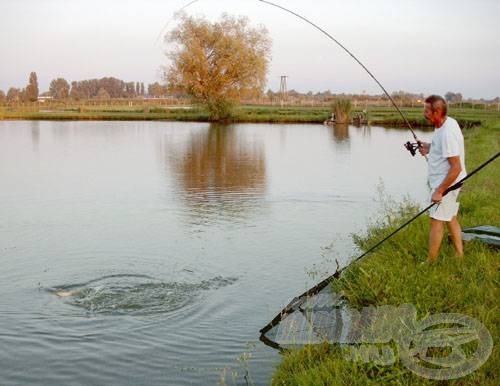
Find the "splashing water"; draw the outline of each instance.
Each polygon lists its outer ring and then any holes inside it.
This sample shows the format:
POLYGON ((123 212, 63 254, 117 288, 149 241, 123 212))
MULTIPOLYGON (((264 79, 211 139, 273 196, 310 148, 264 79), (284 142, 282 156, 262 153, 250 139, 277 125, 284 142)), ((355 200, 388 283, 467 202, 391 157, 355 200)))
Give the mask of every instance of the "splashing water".
POLYGON ((164 282, 145 275, 131 275, 123 274, 106 276, 83 283, 57 286, 48 290, 69 304, 95 314, 111 314, 146 315, 166 313, 180 309, 194 302, 201 292, 221 288, 232 284, 238 279, 231 277, 223 277, 219 276, 196 283, 180 282, 164 282))

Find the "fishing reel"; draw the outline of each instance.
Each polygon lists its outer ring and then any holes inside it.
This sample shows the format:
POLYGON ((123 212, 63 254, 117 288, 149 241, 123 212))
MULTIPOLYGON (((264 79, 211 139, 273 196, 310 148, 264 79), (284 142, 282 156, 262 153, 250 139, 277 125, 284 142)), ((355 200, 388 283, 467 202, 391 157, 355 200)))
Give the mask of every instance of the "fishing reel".
POLYGON ((410 152, 412 156, 415 156, 416 154, 417 149, 421 147, 421 142, 419 141, 413 143, 409 141, 404 144, 404 147, 410 152))

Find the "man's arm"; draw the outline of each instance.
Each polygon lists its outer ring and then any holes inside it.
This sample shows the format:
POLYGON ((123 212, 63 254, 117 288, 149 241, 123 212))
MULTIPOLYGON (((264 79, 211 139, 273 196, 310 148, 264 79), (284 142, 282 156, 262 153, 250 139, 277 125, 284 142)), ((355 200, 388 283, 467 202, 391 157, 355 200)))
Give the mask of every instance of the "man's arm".
POLYGON ((442 200, 444 191, 454 182, 459 175, 462 169, 459 156, 455 156, 447 158, 450 165, 448 172, 443 181, 433 193, 431 199, 432 202, 439 202, 442 200))

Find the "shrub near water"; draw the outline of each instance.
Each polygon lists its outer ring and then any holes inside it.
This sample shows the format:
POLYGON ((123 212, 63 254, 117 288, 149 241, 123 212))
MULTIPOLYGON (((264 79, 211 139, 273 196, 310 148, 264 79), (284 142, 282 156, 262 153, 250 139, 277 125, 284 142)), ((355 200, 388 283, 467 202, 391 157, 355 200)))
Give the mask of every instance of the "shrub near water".
POLYGON ((338 123, 350 123, 350 114, 352 109, 352 105, 350 100, 348 99, 336 99, 332 104, 332 111, 334 112, 335 116, 335 122, 338 123))
MULTIPOLYGON (((416 308, 418 321, 427 316, 439 313, 458 313, 477 319, 489 330, 494 342, 493 351, 487 362, 474 372, 461 378, 445 381, 430 380, 414 374, 396 359, 395 364, 390 366, 378 366, 373 363, 349 362, 344 359, 345 353, 338 345, 311 346, 286 354, 271 383, 278 385, 379 385, 383 384, 414 385, 448 384, 453 385, 497 385, 499 355, 497 346, 499 330, 498 296, 499 266, 498 251, 478 242, 472 241, 465 245, 465 257, 462 262, 453 257, 453 249, 445 237, 438 262, 430 266, 426 261, 428 230, 428 218, 424 215, 381 246, 378 250, 347 269, 340 279, 332 283, 334 291, 343 291, 351 307, 359 309, 365 306, 398 305, 410 303, 416 308)), ((496 160, 468 181, 461 194, 460 200, 461 204, 460 221, 464 227, 485 224, 500 225, 498 197, 500 186, 500 161, 496 160)), ((470 171, 499 151, 499 140, 500 122, 465 131, 468 170, 470 171)), ((355 238, 357 245, 366 250, 415 213, 416 207, 407 201, 399 205, 386 205, 382 218, 369 226, 366 234, 355 238)), ((462 346, 469 359, 476 348, 473 344, 462 346)))

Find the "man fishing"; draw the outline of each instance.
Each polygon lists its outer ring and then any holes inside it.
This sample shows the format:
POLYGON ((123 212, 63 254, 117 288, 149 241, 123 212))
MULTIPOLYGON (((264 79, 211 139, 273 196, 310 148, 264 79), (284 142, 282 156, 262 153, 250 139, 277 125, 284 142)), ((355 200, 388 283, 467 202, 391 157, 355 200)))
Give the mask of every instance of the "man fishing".
POLYGON ((423 155, 428 155, 428 180, 431 190, 431 201, 438 204, 429 209, 430 221, 428 261, 433 264, 437 259, 443 237, 444 222, 446 223, 457 257, 463 257, 463 245, 460 225, 457 219, 458 207, 457 197, 460 189, 453 190, 443 196, 446 189, 466 176, 464 157, 464 139, 460 128, 455 119, 447 116, 447 102, 440 96, 432 95, 425 99, 424 115, 427 121, 435 126, 435 131, 431 143, 420 142, 419 152, 423 155))

